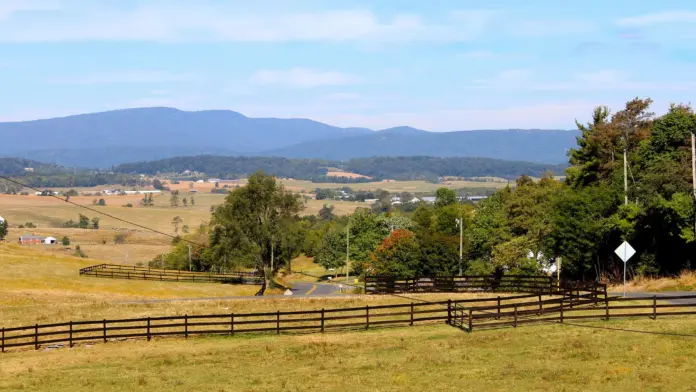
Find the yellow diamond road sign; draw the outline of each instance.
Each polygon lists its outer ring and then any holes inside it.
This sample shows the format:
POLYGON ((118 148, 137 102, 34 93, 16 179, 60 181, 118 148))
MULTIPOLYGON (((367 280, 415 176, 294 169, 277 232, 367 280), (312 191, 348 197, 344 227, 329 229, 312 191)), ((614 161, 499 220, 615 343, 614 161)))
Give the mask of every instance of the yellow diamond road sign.
POLYGON ((622 260, 625 264, 636 252, 631 246, 628 242, 624 241, 615 251, 615 252, 622 260))

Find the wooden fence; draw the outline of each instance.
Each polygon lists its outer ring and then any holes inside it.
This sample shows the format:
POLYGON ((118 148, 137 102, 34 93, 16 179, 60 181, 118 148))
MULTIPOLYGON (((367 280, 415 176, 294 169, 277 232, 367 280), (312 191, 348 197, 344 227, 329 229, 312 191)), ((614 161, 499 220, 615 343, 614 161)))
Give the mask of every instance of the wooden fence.
POLYGON ((2 352, 10 348, 31 347, 37 349, 44 347, 72 346, 80 342, 106 342, 116 340, 143 338, 149 340, 154 337, 167 336, 218 335, 231 335, 245 333, 314 333, 350 329, 367 329, 392 325, 410 326, 436 322, 445 322, 451 325, 455 307, 496 304, 503 306, 521 300, 536 298, 535 294, 493 298, 454 300, 420 303, 416 302, 392 305, 366 306, 362 307, 252 313, 239 313, 196 315, 189 315, 120 319, 83 320, 48 324, 38 324, 27 326, 1 329, 0 344, 2 352))
POLYGON ((410 292, 469 292, 488 291, 511 292, 551 293, 557 288, 554 280, 548 276, 507 275, 497 278, 490 276, 452 276, 418 277, 409 279, 385 276, 369 276, 365 277, 364 289, 366 293, 373 294, 405 293, 410 292))
POLYGON ((516 327, 523 324, 538 323, 563 323, 567 320, 608 320, 612 318, 635 317, 649 317, 653 319, 660 317, 696 314, 696 295, 674 296, 648 296, 624 298, 620 297, 609 297, 599 298, 592 294, 581 294, 549 299, 543 299, 539 295, 536 301, 527 301, 512 303, 499 303, 495 305, 473 306, 465 306, 461 304, 455 304, 452 317, 452 325, 462 328, 470 332, 475 329, 507 327, 516 327))
POLYGON ((215 283, 238 284, 263 284, 263 277, 253 272, 238 272, 222 274, 176 270, 156 269, 145 267, 110 264, 100 264, 91 266, 78 270, 80 275, 103 278, 126 279, 149 280, 157 281, 178 282, 215 283))

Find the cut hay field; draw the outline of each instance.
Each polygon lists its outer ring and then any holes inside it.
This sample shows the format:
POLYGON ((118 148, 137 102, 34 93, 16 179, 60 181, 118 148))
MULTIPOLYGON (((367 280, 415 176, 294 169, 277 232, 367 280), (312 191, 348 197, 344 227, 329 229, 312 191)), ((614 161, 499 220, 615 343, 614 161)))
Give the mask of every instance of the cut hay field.
MULTIPOLYGON (((0 363, 0 391, 93 391, 116 392, 127 391, 172 392, 197 390, 214 391, 324 391, 338 389, 345 391, 598 391, 693 391, 693 369, 696 364, 696 340, 658 335, 643 335, 571 326, 549 325, 468 333, 441 324, 429 326, 318 335, 299 335, 154 339, 150 342, 138 341, 101 344, 48 351, 5 352, 0 363)), ((679 333, 696 333, 696 319, 676 318, 654 321, 645 319, 624 321, 592 322, 584 325, 679 333)))
POLYGON ((438 189, 442 187, 446 187, 454 189, 468 188, 472 191, 487 189, 499 189, 507 186, 507 182, 492 181, 488 182, 474 181, 455 180, 440 184, 432 183, 424 181, 380 181, 361 183, 339 184, 341 183, 315 183, 310 181, 300 180, 280 180, 286 188, 298 192, 309 192, 319 188, 331 188, 335 189, 345 187, 349 187, 355 190, 373 190, 382 189, 394 193, 406 192, 417 193, 433 193, 438 189))

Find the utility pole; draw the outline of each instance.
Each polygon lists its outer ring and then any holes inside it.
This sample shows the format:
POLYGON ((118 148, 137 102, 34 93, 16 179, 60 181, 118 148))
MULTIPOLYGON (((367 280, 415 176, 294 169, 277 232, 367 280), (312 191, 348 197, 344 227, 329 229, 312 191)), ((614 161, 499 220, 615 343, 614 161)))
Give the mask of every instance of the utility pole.
POLYGON ((349 255, 349 225, 347 225, 346 228, 346 283, 348 283, 349 279, 350 264, 349 255))
POLYGON ((274 243, 272 237, 271 239, 271 276, 273 276, 274 266, 274 243))
POLYGON ((625 137, 624 140, 625 144, 623 154, 623 158, 624 180, 624 188, 625 200, 625 204, 628 205, 628 191, 627 170, 627 137, 625 137))
POLYGON ((456 223, 460 230, 459 254, 459 276, 463 275, 462 267, 463 259, 463 218, 461 217, 456 219, 456 223))
POLYGON ((189 271, 192 271, 192 267, 191 246, 192 245, 188 244, 188 255, 189 267, 189 271))

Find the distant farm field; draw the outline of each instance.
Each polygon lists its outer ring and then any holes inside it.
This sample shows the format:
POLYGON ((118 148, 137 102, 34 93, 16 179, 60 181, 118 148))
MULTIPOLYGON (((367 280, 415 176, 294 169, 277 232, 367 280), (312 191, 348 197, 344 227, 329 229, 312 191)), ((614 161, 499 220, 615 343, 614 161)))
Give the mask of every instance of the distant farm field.
POLYGON ((351 183, 347 184, 335 183, 316 183, 305 180, 291 180, 280 180, 288 189, 299 192, 303 191, 306 192, 312 191, 318 188, 335 188, 349 187, 354 190, 373 190, 382 189, 394 193, 409 192, 414 193, 418 192, 429 193, 434 193, 438 189, 442 187, 447 187, 453 189, 467 188, 474 192, 478 189, 482 190, 487 189, 498 189, 506 187, 508 182, 492 181, 470 181, 458 180, 448 181, 444 183, 432 183, 425 181, 380 181, 361 183, 351 183))

